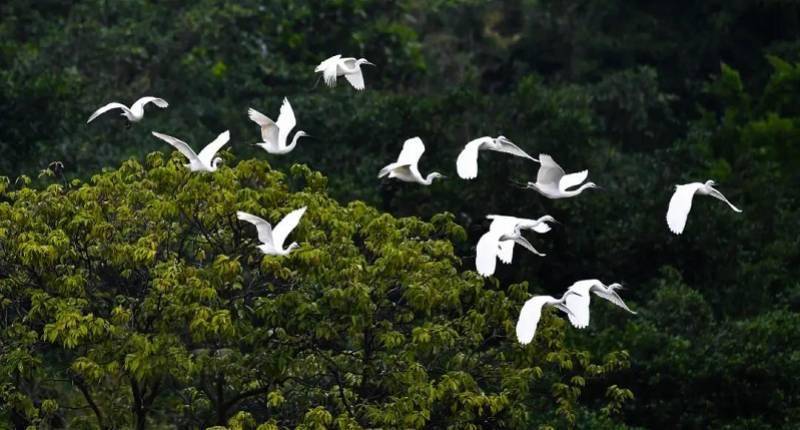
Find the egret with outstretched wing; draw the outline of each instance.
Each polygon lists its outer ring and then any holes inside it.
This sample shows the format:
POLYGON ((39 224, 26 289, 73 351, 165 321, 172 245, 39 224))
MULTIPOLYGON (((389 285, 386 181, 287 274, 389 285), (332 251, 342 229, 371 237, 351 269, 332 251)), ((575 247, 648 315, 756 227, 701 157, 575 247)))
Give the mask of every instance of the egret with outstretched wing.
POLYGON ((307 208, 306 206, 288 213, 273 229, 271 224, 265 220, 257 216, 241 211, 237 211, 237 218, 250 223, 256 226, 259 241, 263 243, 257 247, 265 254, 282 256, 286 255, 299 246, 298 242, 293 242, 288 246, 284 248, 284 243, 291 231, 295 229, 307 208))
POLYGON ((704 183, 697 182, 681 185, 676 185, 676 190, 671 198, 666 216, 667 223, 670 230, 676 234, 681 234, 684 230, 687 219, 692 206, 693 197, 696 195, 709 195, 728 204, 733 211, 739 213, 743 212, 731 203, 727 199, 722 193, 712 187, 717 184, 712 180, 709 180, 704 183))
POLYGON ((128 119, 129 123, 138 122, 142 120, 144 113, 144 106, 151 102, 162 109, 168 107, 168 103, 160 98, 147 96, 139 99, 129 108, 121 103, 113 102, 109 103, 98 109, 91 115, 87 121, 88 124, 100 115, 106 112, 114 109, 118 109, 122 110, 122 116, 124 116, 128 119))
POLYGON ((213 141, 204 148, 198 155, 187 143, 172 136, 153 131, 152 134, 156 137, 170 144, 188 159, 189 163, 184 165, 192 171, 207 172, 213 172, 217 170, 219 165, 222 160, 220 157, 215 157, 216 153, 229 141, 230 137, 229 131, 223 132, 213 141))

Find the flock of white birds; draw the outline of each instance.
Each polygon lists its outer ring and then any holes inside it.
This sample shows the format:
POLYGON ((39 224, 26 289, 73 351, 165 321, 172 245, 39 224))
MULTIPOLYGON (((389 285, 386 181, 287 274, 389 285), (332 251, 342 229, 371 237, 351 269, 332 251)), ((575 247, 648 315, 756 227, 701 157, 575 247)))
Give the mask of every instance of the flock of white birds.
MULTIPOLYGON (((468 142, 458 156, 456 162, 458 176, 468 181, 478 176, 478 160, 480 151, 496 151, 523 158, 539 164, 536 182, 527 182, 526 189, 531 189, 550 199, 575 198, 585 190, 598 187, 594 182, 587 182, 588 170, 567 174, 550 155, 542 154, 534 158, 504 136, 493 137, 485 136, 468 142)), ((615 291, 623 287, 618 283, 606 284, 596 279, 576 281, 560 298, 545 295, 535 296, 525 302, 521 310, 516 327, 517 340, 526 345, 533 340, 544 306, 549 305, 565 313, 573 326, 580 329, 588 327, 590 298, 592 293, 635 315, 615 291)), ((524 230, 546 235, 551 229, 550 224, 557 222, 552 216, 546 215, 533 219, 501 215, 487 215, 491 222, 488 232, 482 235, 476 246, 476 271, 485 278, 495 273, 497 259, 506 264, 512 263, 514 246, 519 245, 536 255, 544 257, 523 234, 524 230)), ((249 118, 259 126, 262 142, 254 144, 271 154, 286 154, 292 151, 300 138, 309 135, 302 130, 296 132, 290 141, 289 136, 297 123, 291 104, 285 97, 276 122, 251 107, 248 111, 249 118)), ((274 227, 267 221, 253 214, 237 211, 237 218, 256 226, 260 251, 268 255, 285 256, 300 245, 296 241, 284 247, 286 239, 299 223, 307 208, 303 207, 289 213, 274 227)), ((378 178, 393 178, 401 181, 429 186, 437 179, 446 178, 440 172, 433 172, 423 177, 418 168, 418 163, 425 150, 425 145, 418 136, 406 140, 396 161, 385 166, 378 172, 378 178)), ((668 207, 666 219, 669 230, 676 234, 683 233, 694 195, 708 195, 726 203, 736 212, 742 212, 714 188, 716 182, 709 180, 676 186, 668 207)), ((171 145, 187 158, 188 162, 185 166, 193 172, 215 172, 223 159, 215 155, 231 138, 226 130, 197 154, 185 141, 153 130, 153 135, 171 145)), ((321 74, 326 86, 335 87, 338 77, 343 76, 354 89, 361 91, 365 86, 361 65, 374 65, 365 59, 335 55, 321 62, 314 71, 321 74)), ((95 111, 86 123, 111 110, 119 109, 130 124, 143 120, 145 106, 150 103, 161 108, 169 107, 164 99, 153 97, 142 97, 130 107, 115 102, 109 103, 95 111)))

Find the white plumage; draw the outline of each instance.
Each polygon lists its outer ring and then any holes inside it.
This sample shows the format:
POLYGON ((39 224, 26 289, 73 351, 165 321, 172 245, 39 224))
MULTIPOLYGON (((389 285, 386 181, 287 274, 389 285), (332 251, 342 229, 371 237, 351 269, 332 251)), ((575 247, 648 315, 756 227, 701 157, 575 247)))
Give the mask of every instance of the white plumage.
POLYGON ((525 302, 520 312, 516 326, 516 334, 518 342, 522 344, 529 344, 535 336, 539 321, 540 321, 543 307, 547 305, 553 306, 569 315, 571 311, 564 306, 565 301, 572 293, 568 292, 558 299, 548 295, 535 296, 525 302))
POLYGON ((98 109, 91 115, 87 121, 88 124, 90 122, 100 115, 110 110, 117 109, 122 109, 122 116, 124 116, 131 122, 138 122, 143 118, 144 112, 144 106, 149 103, 152 103, 161 108, 165 108, 168 107, 168 103, 164 99, 147 96, 139 99, 129 108, 121 103, 113 102, 109 103, 98 109))
POLYGON ((270 118, 252 108, 248 108, 248 115, 251 120, 260 126, 261 133, 263 142, 254 144, 260 147, 272 154, 285 154, 292 151, 296 145, 300 137, 309 136, 306 132, 300 130, 296 132, 291 142, 287 145, 288 138, 290 133, 296 124, 296 120, 294 112, 287 98, 284 98, 280 111, 277 122, 272 121, 270 118))
POLYGON ((152 134, 156 137, 170 144, 185 156, 190 162, 184 165, 192 171, 209 172, 213 172, 217 170, 219 165, 222 160, 220 157, 215 157, 216 153, 229 141, 230 137, 229 131, 223 132, 213 141, 209 144, 198 154, 185 142, 174 137, 153 131, 152 134))
POLYGON ((419 137, 413 137, 405 141, 402 149, 396 161, 385 166, 378 172, 378 178, 388 177, 397 179, 405 182, 418 183, 424 185, 431 185, 434 179, 445 177, 436 171, 429 174, 424 178, 418 168, 418 162, 425 150, 425 146, 419 137))
POLYGON ((315 69, 315 73, 322 73, 325 84, 331 87, 335 86, 337 81, 337 76, 343 76, 350 83, 353 88, 360 91, 365 89, 365 85, 361 66, 365 64, 374 66, 374 64, 363 58, 357 59, 353 57, 343 57, 339 54, 328 58, 320 63, 315 69))
POLYGON ((667 223, 671 231, 676 234, 681 234, 684 230, 687 219, 692 206, 693 197, 697 194, 700 195, 709 195, 728 204, 737 213, 743 212, 727 200, 723 194, 712 187, 717 184, 711 179, 703 183, 698 182, 681 185, 677 185, 674 193, 671 198, 666 216, 667 223))
POLYGON ((488 136, 484 136, 468 142, 458 156, 456 164, 459 177, 463 179, 473 179, 477 177, 478 173, 478 159, 479 151, 486 150, 506 153, 516 156, 526 158, 532 161, 538 162, 538 160, 532 157, 504 136, 499 136, 495 138, 488 136))
POLYGON ((282 256, 286 255, 299 246, 298 242, 292 242, 288 247, 284 248, 284 243, 289 234, 296 228, 307 207, 303 207, 289 213, 273 228, 269 222, 255 215, 240 211, 237 212, 237 218, 250 223, 256 226, 259 241, 263 243, 257 247, 265 254, 282 256))
POLYGON ((615 290, 621 288, 621 284, 614 283, 607 286, 597 279, 591 279, 574 282, 567 290, 576 293, 569 296, 566 300, 565 306, 570 310, 569 319, 573 326, 577 328, 587 328, 590 318, 590 292, 604 299, 633 314, 637 314, 629 308, 620 297, 615 290))
POLYGON ((598 187, 592 182, 585 183, 576 190, 570 190, 570 188, 577 186, 584 182, 588 176, 588 170, 584 170, 576 173, 568 174, 556 163, 552 157, 546 154, 540 154, 539 158, 540 164, 536 182, 528 182, 527 188, 535 190, 546 197, 553 199, 559 199, 577 196, 586 189, 598 187))

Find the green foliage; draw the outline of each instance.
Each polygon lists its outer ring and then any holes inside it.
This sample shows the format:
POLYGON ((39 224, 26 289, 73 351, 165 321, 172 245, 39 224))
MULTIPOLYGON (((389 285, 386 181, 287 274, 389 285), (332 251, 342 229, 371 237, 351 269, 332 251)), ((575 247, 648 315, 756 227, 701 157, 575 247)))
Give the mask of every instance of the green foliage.
MULTIPOLYGON (((545 315, 534 344, 522 349, 513 338, 517 312, 530 293, 527 283, 501 289, 485 283, 475 272, 461 272, 451 239, 464 239, 464 232, 449 214, 437 215, 429 224, 417 218, 395 218, 357 201, 342 207, 325 194, 325 178, 301 164, 293 166, 288 176, 262 161, 246 160, 208 175, 192 173, 182 166, 179 153, 169 160, 154 152, 143 165, 133 159, 90 179, 36 189, 21 185, 9 187, 0 197, 0 243, 3 273, 0 284, 3 318, 1 361, 4 412, 19 423, 110 428, 170 425, 247 429, 279 427, 326 428, 522 427, 575 424, 580 393, 628 365, 627 355, 612 354, 595 363, 588 353, 565 346, 565 321, 545 315), (235 218, 235 210, 251 211, 273 220, 301 205, 310 207, 293 235, 302 246, 287 257, 264 256, 256 249, 255 230, 235 218)), ((608 390, 609 412, 628 396, 615 387, 608 390)))

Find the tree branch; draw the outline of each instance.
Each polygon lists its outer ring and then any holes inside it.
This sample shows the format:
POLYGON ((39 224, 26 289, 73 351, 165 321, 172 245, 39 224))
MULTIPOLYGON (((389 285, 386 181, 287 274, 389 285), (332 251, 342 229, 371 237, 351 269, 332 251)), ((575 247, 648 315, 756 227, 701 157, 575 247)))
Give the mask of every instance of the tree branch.
POLYGON ((73 380, 76 386, 83 396, 94 413, 97 419, 99 427, 103 429, 109 428, 104 424, 104 419, 101 411, 95 402, 88 389, 82 377, 76 375, 76 376, 73 380))

